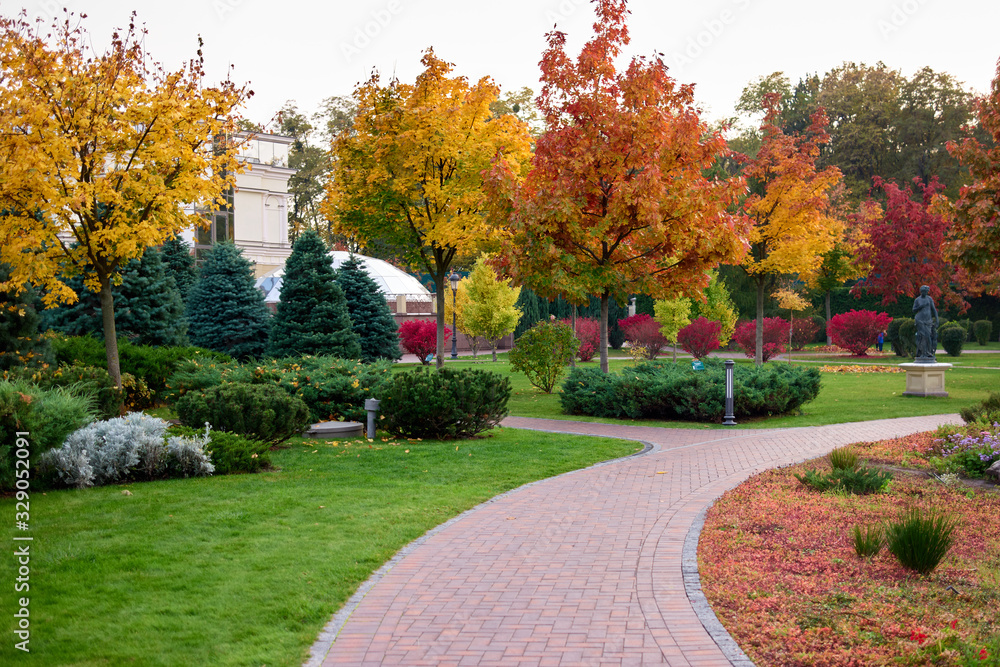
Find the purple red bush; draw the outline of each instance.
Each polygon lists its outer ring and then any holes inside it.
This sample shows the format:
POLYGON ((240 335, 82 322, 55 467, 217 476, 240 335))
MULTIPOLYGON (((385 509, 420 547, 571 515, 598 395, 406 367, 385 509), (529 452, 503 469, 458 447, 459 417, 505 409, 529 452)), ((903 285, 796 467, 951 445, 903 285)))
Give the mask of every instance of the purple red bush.
POLYGON ((801 318, 795 319, 792 325, 792 349, 796 351, 803 350, 806 344, 814 342, 820 330, 819 325, 812 319, 801 318))
MULTIPOLYGON (((599 348, 600 338, 599 322, 595 319, 577 317, 575 334, 580 343, 577 355, 582 362, 590 361, 599 348)), ((567 318, 560 321, 565 324, 570 325, 571 321, 567 318)))
MULTIPOLYGON (((765 363, 772 357, 785 351, 785 344, 789 337, 790 322, 778 317, 772 317, 763 319, 763 335, 762 358, 765 363)), ((734 334, 734 338, 740 348, 748 358, 754 358, 756 347, 756 319, 739 325, 734 334)))
MULTIPOLYGON (((428 364, 427 356, 436 352, 436 337, 437 327, 436 322, 429 320, 411 320, 401 324, 398 332, 401 345, 407 353, 415 354, 420 360, 422 364, 428 364)), ((444 335, 446 340, 451 334, 451 330, 445 326, 444 335)))
POLYGON ((827 329, 834 344, 842 348, 849 350, 856 356, 867 356, 866 352, 869 347, 873 346, 879 333, 886 330, 892 318, 885 313, 863 310, 853 310, 846 313, 833 316, 829 321, 827 329))
POLYGON ((712 351, 719 348, 719 334, 721 330, 721 323, 700 316, 678 332, 678 342, 682 349, 698 359, 704 358, 712 351))
POLYGON ((668 342, 661 332, 659 323, 649 315, 642 313, 619 320, 618 324, 624 333, 626 341, 633 345, 645 347, 647 359, 655 359, 659 352, 668 342))

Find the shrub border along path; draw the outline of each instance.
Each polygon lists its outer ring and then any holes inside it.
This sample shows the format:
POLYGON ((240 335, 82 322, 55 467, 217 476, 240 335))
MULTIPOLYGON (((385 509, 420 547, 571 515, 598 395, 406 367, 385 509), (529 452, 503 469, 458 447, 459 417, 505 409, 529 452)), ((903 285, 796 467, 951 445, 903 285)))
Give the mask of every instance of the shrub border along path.
POLYGON ((558 476, 516 489, 457 517, 404 550, 366 583, 329 625, 313 647, 310 665, 437 664, 442 665, 587 664, 750 665, 701 597, 694 550, 704 512, 715 499, 759 471, 821 456, 838 446, 905 435, 960 421, 957 415, 936 415, 802 428, 719 432, 508 417, 503 426, 638 440, 653 445, 647 453, 558 476))

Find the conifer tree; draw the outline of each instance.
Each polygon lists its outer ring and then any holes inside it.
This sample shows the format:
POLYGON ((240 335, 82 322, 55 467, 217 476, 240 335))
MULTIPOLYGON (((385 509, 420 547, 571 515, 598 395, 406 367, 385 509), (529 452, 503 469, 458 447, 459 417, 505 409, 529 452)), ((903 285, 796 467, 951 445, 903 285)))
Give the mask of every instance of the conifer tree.
POLYGON ((173 277, 182 300, 186 303, 191 289, 197 279, 197 270, 195 260, 191 252, 191 247, 177 235, 164 242, 161 249, 162 259, 167 273, 173 277))
POLYGON ((354 359, 362 357, 358 334, 353 330, 344 293, 339 286, 325 245, 316 230, 310 229, 300 233, 293 246, 291 255, 286 262, 280 298, 270 335, 269 352, 272 356, 327 355, 354 359))
POLYGON ((218 243, 208 252, 198 278, 189 295, 188 315, 190 336, 193 344, 229 354, 240 359, 263 356, 267 347, 270 319, 262 293, 255 288, 251 263, 242 256, 242 251, 231 243, 218 243))
MULTIPOLYGON (((19 294, 0 290, 0 371, 30 366, 51 360, 51 347, 47 340, 38 335, 39 316, 35 307, 36 296, 33 290, 29 288, 19 294)), ((0 284, 10 279, 10 266, 0 263, 0 284)))
POLYGON ((379 359, 398 360, 401 356, 396 323, 384 296, 378 289, 377 285, 366 272, 361 262, 352 255, 340 267, 336 273, 336 280, 343 292, 346 299, 348 312, 361 346, 361 358, 368 363, 379 359))
MULTIPOLYGON (((187 345, 187 326, 182 299, 173 278, 167 272, 159 251, 149 247, 140 259, 129 261, 122 270, 122 283, 111 288, 115 304, 115 328, 118 336, 136 344, 153 345, 187 345)), ((93 335, 102 339, 104 328, 99 294, 86 287, 81 276, 77 275, 64 282, 80 296, 76 303, 44 311, 41 326, 69 335, 93 335)))

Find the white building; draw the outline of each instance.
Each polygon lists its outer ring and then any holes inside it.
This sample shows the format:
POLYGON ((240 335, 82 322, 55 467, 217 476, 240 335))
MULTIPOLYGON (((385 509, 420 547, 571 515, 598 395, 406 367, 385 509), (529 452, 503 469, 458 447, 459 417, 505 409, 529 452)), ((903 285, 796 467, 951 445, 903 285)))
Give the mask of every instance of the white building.
POLYGON ((182 238, 194 247, 198 258, 215 243, 232 240, 243 252, 243 256, 254 263, 256 278, 282 266, 292 251, 288 236, 288 181, 296 170, 288 168, 288 154, 293 138, 278 135, 258 134, 244 144, 238 158, 249 167, 236 177, 236 188, 227 194, 228 206, 208 214, 211 219, 210 225, 183 233, 182 238))

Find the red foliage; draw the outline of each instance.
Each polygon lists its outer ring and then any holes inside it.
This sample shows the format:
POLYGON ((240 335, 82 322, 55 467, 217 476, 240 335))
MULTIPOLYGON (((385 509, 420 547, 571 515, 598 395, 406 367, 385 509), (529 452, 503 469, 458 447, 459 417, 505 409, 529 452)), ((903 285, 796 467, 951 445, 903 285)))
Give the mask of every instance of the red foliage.
MULTIPOLYGON (((428 364, 427 357, 436 351, 436 337, 437 329, 436 322, 428 320, 413 320, 404 322, 400 325, 398 333, 401 344, 407 353, 415 354, 423 364, 428 364)), ((451 330, 445 326, 444 335, 446 341, 451 334, 451 330)))
POLYGON ((860 263, 871 267, 868 276, 856 284, 852 291, 869 293, 881 296, 883 304, 895 302, 899 294, 915 296, 923 284, 930 286, 932 297, 963 310, 969 306, 951 286, 957 279, 954 267, 943 256, 943 246, 949 223, 944 217, 932 212, 930 208, 932 198, 945 187, 934 177, 927 186, 918 178, 913 179, 913 186, 902 188, 893 182, 874 177, 874 190, 882 190, 886 197, 885 213, 875 202, 869 201, 862 205, 862 212, 852 216, 852 222, 868 241, 857 248, 857 258, 860 263), (921 200, 915 201, 913 195, 920 195, 921 200))
MULTIPOLYGON (((575 334, 580 343, 577 354, 580 360, 584 362, 590 361, 599 348, 600 338, 600 331, 598 321, 594 319, 577 317, 575 334)), ((571 319, 564 319, 560 321, 567 325, 571 324, 571 319)))
POLYGON ((619 326, 624 332, 626 341, 633 345, 639 345, 645 348, 647 358, 654 359, 660 351, 668 342, 661 332, 659 323, 648 314, 637 314, 618 321, 619 326))
MULTIPOLYGON (((790 326, 790 322, 778 317, 772 317, 763 319, 763 336, 762 359, 765 363, 772 357, 785 351, 785 343, 787 343, 790 326)), ((736 329, 733 338, 747 357, 751 359, 755 357, 756 343, 756 319, 739 325, 736 329)))
POLYGON ((696 358, 701 359, 705 357, 712 351, 719 348, 719 334, 721 330, 721 323, 709 319, 700 316, 678 332, 678 342, 682 348, 696 358))
POLYGON ((854 310, 831 317, 827 329, 834 344, 850 351, 857 356, 866 356, 866 350, 875 344, 878 334, 886 329, 892 320, 887 314, 864 310, 854 310))
POLYGON ((792 326, 792 349, 796 351, 804 349, 805 345, 814 342, 821 328, 811 319, 804 318, 794 319, 792 326))

